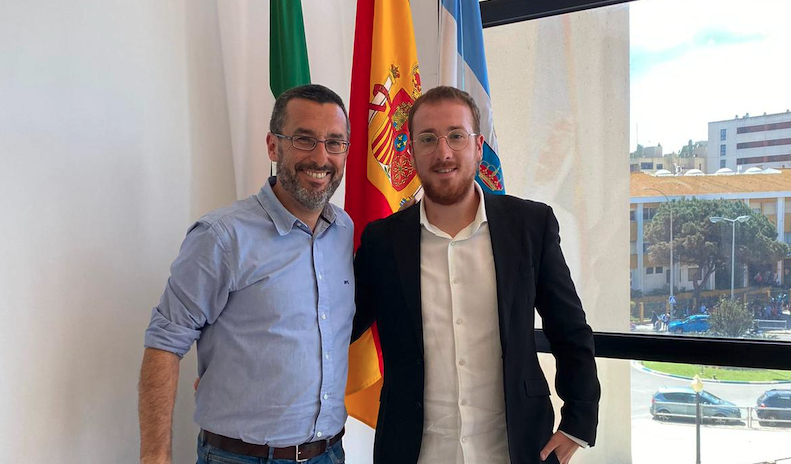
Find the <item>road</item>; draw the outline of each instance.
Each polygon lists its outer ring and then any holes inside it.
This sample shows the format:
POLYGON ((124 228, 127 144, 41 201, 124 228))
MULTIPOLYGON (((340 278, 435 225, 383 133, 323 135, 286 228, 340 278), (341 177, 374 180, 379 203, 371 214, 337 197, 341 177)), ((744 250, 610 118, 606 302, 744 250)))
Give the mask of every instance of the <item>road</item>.
MULTIPOLYGON (((632 447, 633 464, 695 463, 695 422, 663 422, 653 420, 649 410, 652 395, 660 388, 689 386, 689 381, 647 372, 633 364, 631 371, 632 447)), ((788 458, 791 464, 791 428, 780 428, 758 427, 757 422, 753 422, 753 428, 747 428, 745 421, 737 425, 724 425, 704 424, 701 428, 701 462, 723 464, 751 464, 769 462, 788 458)), ((704 381, 704 389, 739 406, 754 406, 757 398, 765 391, 776 386, 763 384, 729 384, 704 381)))

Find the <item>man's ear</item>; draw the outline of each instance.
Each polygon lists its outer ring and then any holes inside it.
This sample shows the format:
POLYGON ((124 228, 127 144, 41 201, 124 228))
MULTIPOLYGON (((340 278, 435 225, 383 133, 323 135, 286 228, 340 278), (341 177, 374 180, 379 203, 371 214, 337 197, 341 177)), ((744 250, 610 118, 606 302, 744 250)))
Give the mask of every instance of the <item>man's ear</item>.
POLYGON ((476 136, 476 148, 477 152, 478 164, 480 164, 482 160, 483 153, 484 135, 480 134, 476 136))
POLYGON ((266 138, 266 142, 269 159, 274 162, 278 162, 276 137, 269 131, 266 138))

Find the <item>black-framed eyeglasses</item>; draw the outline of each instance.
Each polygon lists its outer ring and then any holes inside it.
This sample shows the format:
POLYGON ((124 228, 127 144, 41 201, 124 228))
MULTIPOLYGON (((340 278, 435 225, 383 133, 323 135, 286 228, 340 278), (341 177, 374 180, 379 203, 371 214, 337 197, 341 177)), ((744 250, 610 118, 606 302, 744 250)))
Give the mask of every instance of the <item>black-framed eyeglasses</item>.
POLYGON ((350 142, 340 139, 331 139, 321 140, 314 137, 303 135, 299 135, 289 136, 276 133, 271 134, 279 138, 289 140, 295 149, 306 151, 311 151, 316 147, 318 143, 322 143, 325 145, 325 149, 328 153, 337 154, 347 153, 350 143, 350 142))
POLYGON ((439 145, 439 139, 445 138, 447 144, 452 150, 457 151, 464 149, 468 145, 470 137, 480 135, 476 133, 469 133, 462 129, 451 130, 446 136, 438 136, 432 133, 422 133, 413 138, 412 143, 414 152, 418 155, 425 155, 433 153, 439 145))

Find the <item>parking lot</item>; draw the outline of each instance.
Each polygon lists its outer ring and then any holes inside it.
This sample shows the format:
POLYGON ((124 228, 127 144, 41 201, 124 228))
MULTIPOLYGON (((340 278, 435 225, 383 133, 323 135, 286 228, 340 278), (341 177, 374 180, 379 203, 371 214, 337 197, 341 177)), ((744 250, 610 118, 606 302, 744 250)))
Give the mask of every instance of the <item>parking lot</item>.
MULTIPOLYGON (((695 462, 696 437, 694 420, 654 421, 649 411, 652 396, 659 388, 674 387, 689 387, 690 381, 645 371, 633 364, 631 371, 632 439, 632 463, 640 464, 695 462)), ((701 426, 701 462, 723 464, 749 464, 769 462, 780 464, 791 464, 791 427, 761 427, 755 420, 748 429, 746 419, 730 425, 720 425, 707 423, 701 426)), ((704 389, 741 407, 755 406, 756 399, 769 388, 791 388, 791 385, 751 384, 734 384, 706 382, 704 389)))

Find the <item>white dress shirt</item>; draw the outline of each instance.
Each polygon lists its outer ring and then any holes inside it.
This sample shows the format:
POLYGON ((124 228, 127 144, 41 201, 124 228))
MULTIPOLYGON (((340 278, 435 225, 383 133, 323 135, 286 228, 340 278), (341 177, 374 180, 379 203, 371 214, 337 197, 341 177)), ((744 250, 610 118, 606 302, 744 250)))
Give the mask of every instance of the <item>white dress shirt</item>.
POLYGON ((502 360, 502 350, 500 341, 494 261, 482 192, 476 183, 479 205, 475 220, 453 238, 428 222, 423 201, 420 206, 421 240, 421 298, 425 362, 424 427, 419 463, 424 464, 508 464, 502 360))
MULTIPOLYGON (((421 243, 420 271, 425 373, 424 400, 424 431, 418 464, 510 464, 507 442, 502 358, 494 261, 482 189, 475 183, 479 204, 474 221, 452 237, 430 223, 426 215, 424 201, 420 205, 421 243)), ((588 443, 561 431, 566 436, 585 449, 588 443)))

